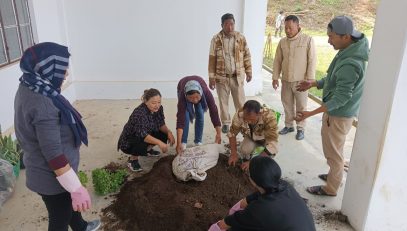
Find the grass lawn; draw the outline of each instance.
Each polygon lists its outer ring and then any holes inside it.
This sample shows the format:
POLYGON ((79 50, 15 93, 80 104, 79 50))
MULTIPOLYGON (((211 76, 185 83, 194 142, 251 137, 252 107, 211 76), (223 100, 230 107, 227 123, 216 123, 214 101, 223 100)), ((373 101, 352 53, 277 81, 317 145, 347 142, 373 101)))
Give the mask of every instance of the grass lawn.
MULTIPOLYGON (((327 37, 319 36, 321 37, 315 36, 314 40, 316 47, 317 58, 316 73, 316 79, 320 79, 325 76, 330 63, 336 54, 337 52, 327 42, 327 37)), ((277 47, 278 43, 277 39, 273 38, 272 44, 271 55, 265 57, 264 55, 263 64, 271 68, 272 70, 275 51, 277 47)), ((318 90, 315 88, 310 89, 310 93, 320 98, 321 98, 322 94, 322 90, 318 90)))

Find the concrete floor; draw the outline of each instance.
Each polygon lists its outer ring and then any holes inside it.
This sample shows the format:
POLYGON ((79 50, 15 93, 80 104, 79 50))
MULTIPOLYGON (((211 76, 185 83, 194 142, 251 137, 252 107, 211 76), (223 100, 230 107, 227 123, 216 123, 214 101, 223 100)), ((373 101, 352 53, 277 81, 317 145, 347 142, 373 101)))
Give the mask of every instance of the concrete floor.
MULTIPOLYGON (((322 152, 320 132, 321 120, 321 115, 308 119, 304 140, 298 142, 295 138, 295 133, 291 133, 285 136, 280 136, 279 141, 280 151, 275 159, 280 165, 283 171, 283 177, 294 185, 297 190, 303 197, 309 199, 308 204, 312 211, 315 219, 317 230, 353 230, 350 226, 333 219, 325 219, 323 215, 326 212, 332 212, 340 209, 345 181, 341 187, 337 197, 321 197, 308 194, 305 190, 306 186, 324 184, 316 175, 328 172, 328 167, 322 152)), ((75 107, 82 113, 83 119, 89 133, 89 146, 81 148, 81 162, 80 169, 88 173, 89 179, 91 170, 105 165, 112 162, 126 163, 126 156, 116 151, 116 144, 122 128, 132 111, 140 102, 139 100, 84 100, 75 103, 75 107)), ((0 231, 41 231, 47 229, 47 213, 43 203, 38 195, 28 190, 25 186, 25 172, 23 169, 17 182, 13 196, 3 205, 0 214, 0 231)), ((251 98, 256 99, 271 106, 283 113, 283 108, 280 101, 280 92, 271 88, 271 75, 263 70, 264 88, 262 94, 251 98)), ((90 181, 88 187, 91 194, 93 206, 91 211, 83 214, 86 219, 96 219, 102 208, 106 207, 111 201, 111 197, 101 197, 94 194, 90 181)), ((163 95, 163 102, 167 125, 175 132, 176 99, 166 99, 163 95)), ((207 112, 205 116, 204 142, 210 143, 214 141, 214 131, 207 112)), ((345 157, 349 158, 351 152, 355 131, 353 127, 345 144, 345 157)), ((146 158, 139 160, 146 172, 150 170, 153 164, 158 158, 146 158)), ((309 109, 315 109, 319 105, 310 100, 309 109)), ((193 129, 190 129, 189 143, 192 143, 193 129)), ((222 142, 227 144, 227 138, 223 134, 222 142)), ((175 149, 171 148, 168 154, 175 154, 175 149)), ((281 129, 284 125, 283 120, 279 125, 281 129)))

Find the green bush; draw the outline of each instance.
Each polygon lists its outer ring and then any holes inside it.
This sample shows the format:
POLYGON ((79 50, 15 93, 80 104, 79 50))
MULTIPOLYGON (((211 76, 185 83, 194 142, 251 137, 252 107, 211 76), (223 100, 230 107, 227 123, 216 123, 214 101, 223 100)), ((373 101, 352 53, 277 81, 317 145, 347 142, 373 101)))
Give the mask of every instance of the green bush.
POLYGON ((85 188, 86 186, 86 185, 88 182, 88 178, 86 173, 82 171, 79 171, 78 174, 79 179, 81 183, 85 188))
POLYGON ((299 12, 303 10, 303 8, 302 4, 298 3, 295 5, 294 11, 297 12, 299 12))
POLYGON ((102 169, 99 168, 92 171, 92 179, 95 192, 99 195, 105 195, 111 193, 117 192, 120 188, 121 186, 124 182, 127 176, 127 171, 123 169, 120 169, 114 172, 111 172, 107 170, 102 168, 102 169))
POLYGON ((263 64, 270 68, 271 70, 273 67, 274 57, 264 57, 263 60, 263 64))

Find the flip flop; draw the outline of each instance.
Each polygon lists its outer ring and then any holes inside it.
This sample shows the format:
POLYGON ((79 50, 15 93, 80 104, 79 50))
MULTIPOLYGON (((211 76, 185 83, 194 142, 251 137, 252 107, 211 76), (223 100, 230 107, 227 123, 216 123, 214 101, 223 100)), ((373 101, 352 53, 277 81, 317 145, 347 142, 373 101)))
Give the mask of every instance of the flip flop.
POLYGON ((333 197, 337 195, 331 195, 325 192, 322 187, 324 186, 320 185, 319 186, 315 186, 307 187, 306 191, 309 193, 313 194, 314 195, 327 196, 331 196, 333 197))
POLYGON ((349 164, 350 164, 349 160, 345 160, 347 161, 344 161, 344 171, 347 172, 348 172, 349 168, 349 164))
POLYGON ((322 180, 326 182, 327 180, 328 174, 321 174, 317 176, 322 180))

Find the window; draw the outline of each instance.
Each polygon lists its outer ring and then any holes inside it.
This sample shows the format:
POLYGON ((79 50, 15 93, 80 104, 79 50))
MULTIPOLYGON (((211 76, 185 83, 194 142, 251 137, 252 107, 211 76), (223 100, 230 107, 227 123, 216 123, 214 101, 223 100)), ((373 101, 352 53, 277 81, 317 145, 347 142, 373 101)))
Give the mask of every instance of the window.
POLYGON ((21 58, 23 51, 34 44, 30 18, 27 0, 0 0, 0 67, 9 64, 18 60, 21 58))

